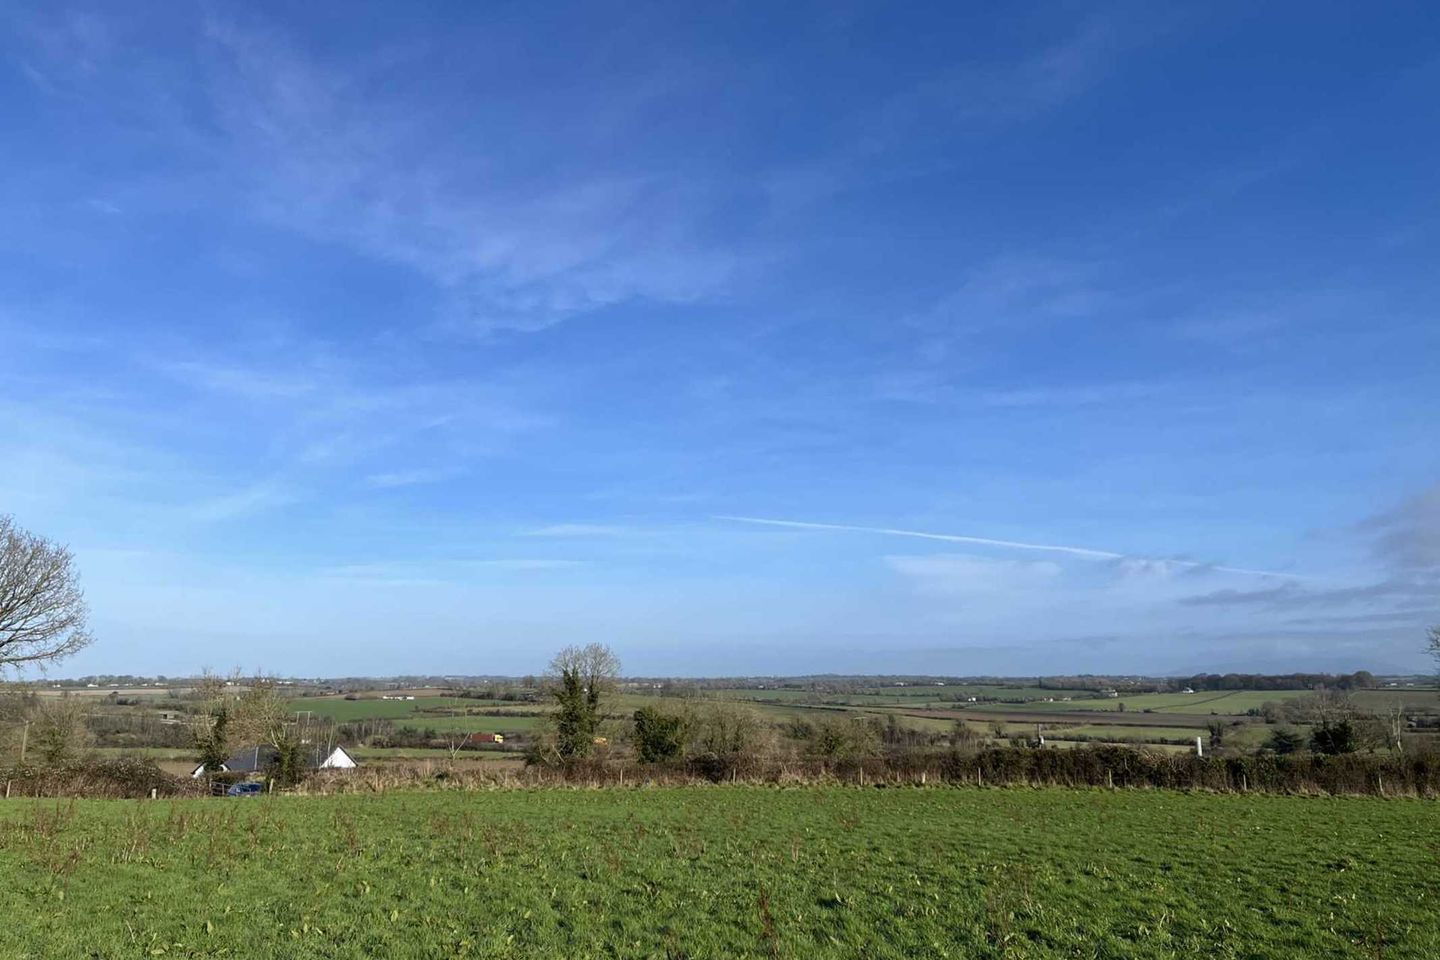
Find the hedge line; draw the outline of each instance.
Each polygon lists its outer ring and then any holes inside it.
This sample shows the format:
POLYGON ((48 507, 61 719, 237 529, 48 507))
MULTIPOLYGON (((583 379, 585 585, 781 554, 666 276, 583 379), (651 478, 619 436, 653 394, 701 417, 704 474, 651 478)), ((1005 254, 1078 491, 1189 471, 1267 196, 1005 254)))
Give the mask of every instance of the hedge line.
MULTIPOLYGON (((1298 794, 1440 797, 1440 756, 1260 754, 1206 757, 1109 745, 1066 749, 999 747, 970 751, 903 751, 887 756, 837 760, 704 756, 666 765, 590 759, 561 766, 533 766, 520 771, 434 770, 434 765, 376 768, 318 776, 302 787, 303 792, 369 791, 422 786, 469 787, 571 785, 607 786, 693 782, 909 784, 947 783, 986 786, 1047 786, 1139 788, 1298 794)), ((23 766, 0 770, 0 782, 8 796, 59 796, 127 798, 205 796, 210 785, 166 774, 151 760, 125 758, 52 767, 23 766)))

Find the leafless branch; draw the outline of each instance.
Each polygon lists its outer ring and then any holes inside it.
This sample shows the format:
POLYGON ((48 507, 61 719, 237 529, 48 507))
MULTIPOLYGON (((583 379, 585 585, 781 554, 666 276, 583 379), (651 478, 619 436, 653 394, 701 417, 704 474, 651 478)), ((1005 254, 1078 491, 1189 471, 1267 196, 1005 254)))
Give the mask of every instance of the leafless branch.
POLYGON ((88 611, 70 550, 16 526, 12 517, 0 515, 0 668, 50 662, 72 655, 93 641, 87 627, 88 611))

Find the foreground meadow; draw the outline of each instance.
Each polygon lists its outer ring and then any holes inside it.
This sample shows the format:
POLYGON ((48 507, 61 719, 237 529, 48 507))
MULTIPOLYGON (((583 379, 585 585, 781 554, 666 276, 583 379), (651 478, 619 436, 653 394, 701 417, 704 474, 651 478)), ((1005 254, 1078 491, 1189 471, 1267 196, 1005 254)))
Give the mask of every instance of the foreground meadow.
POLYGON ((609 791, 548 790, 177 801, 12 801, 0 804, 0 955, 4 957, 794 957, 1440 957, 1440 806, 1432 802, 1210 795, 1139 791, 693 787, 609 791))

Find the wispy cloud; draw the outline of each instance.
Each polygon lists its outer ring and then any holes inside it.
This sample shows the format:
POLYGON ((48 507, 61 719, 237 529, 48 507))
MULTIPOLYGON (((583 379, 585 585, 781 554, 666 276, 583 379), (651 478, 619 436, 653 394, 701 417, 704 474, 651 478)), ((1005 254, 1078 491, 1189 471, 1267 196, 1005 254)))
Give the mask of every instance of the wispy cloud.
POLYGON ((1440 570, 1440 484, 1436 484, 1394 508, 1381 513, 1363 522, 1360 526, 1361 531, 1373 537, 1374 550, 1383 561, 1400 568, 1440 570))
POLYGON ((1053 561, 1000 559, 956 554, 933 555, 889 555, 884 558, 886 565, 901 575, 912 578, 922 592, 943 595, 985 594, 991 597, 997 594, 1044 589, 1054 583, 1063 573, 1061 566, 1053 561))
POLYGON ((983 404, 990 407, 1015 408, 1061 406, 1065 407, 1090 406, 1132 402, 1157 395, 1167 389, 1160 384, 1141 382, 1119 382, 1068 386, 1049 386, 986 392, 981 398, 983 404))
POLYGON ((298 498, 297 491, 276 481, 262 481, 232 492, 212 497, 193 503, 185 509, 186 515, 199 522, 221 522, 240 518, 294 503, 298 498))
POLYGON ((155 358, 151 361, 156 369, 191 387, 204 390, 230 394, 243 398, 257 400, 291 399, 315 393, 320 385, 317 379, 306 371, 248 367, 232 363, 219 363, 191 359, 187 360, 155 358))
POLYGON ((982 64, 966 61, 920 82, 908 90, 891 98, 871 119, 873 140, 912 143, 937 129, 949 131, 960 125, 981 126, 1022 121, 1049 111, 1087 92, 1111 70, 1122 52, 1145 36, 1138 29, 1122 29, 1116 20, 1097 17, 1082 24, 1047 47, 1019 59, 982 64))
POLYGON ((586 561, 570 559, 544 558, 484 558, 476 559, 425 561, 397 561, 347 564, 325 568, 317 573, 323 579, 384 583, 394 585, 444 584, 474 581, 489 573, 512 572, 520 573, 564 570, 586 565, 586 561))
MULTIPOLYGON (((662 172, 609 171, 597 159, 585 176, 542 187, 522 172, 504 175, 499 157, 467 157, 461 169, 413 152, 414 127, 440 118, 417 117, 387 102, 384 89, 365 89, 364 78, 326 71, 282 34, 251 21, 214 17, 206 23, 212 69, 210 86, 229 145, 251 174, 253 208, 260 215, 302 232, 414 267, 444 291, 450 301, 450 326, 471 331, 540 330, 572 315, 634 299, 687 303, 720 292, 741 264, 739 253, 703 239, 691 214, 723 204, 697 180, 681 180, 662 172)), ((496 137, 513 139, 523 132, 494 130, 496 137)))
POLYGON ((534 537, 574 538, 626 536, 636 531, 631 527, 616 525, 577 523, 559 523, 536 528, 525 531, 523 535, 534 537))
MULTIPOLYGON (((718 515, 712 519, 795 529, 849 532, 906 537, 946 542, 1060 554, 1089 560, 1112 561, 1131 561, 1138 558, 1128 554, 1077 546, 1035 543, 971 536, 891 528, 800 521, 780 519, 718 515)), ((1209 570, 1226 573, 1298 579, 1297 575, 1283 572, 1236 567, 1170 558, 1153 558, 1153 562, 1191 570, 1209 570)))
POLYGON ((409 470, 385 472, 370 474, 365 479, 367 484, 376 488, 386 489, 428 484, 440 482, 451 478, 455 475, 453 471, 432 469, 409 470))

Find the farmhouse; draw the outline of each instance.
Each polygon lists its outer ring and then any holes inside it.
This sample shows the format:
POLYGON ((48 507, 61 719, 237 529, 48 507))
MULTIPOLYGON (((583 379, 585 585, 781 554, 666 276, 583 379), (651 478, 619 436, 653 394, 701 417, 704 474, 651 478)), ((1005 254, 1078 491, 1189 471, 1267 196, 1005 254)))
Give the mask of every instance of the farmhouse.
MULTIPOLYGON (((212 773, 256 773, 263 772, 273 766, 278 758, 278 751, 272 746, 247 746, 232 754, 221 766, 219 770, 208 771, 212 773)), ((358 766, 357 761, 342 747, 337 746, 330 750, 320 744, 302 748, 301 760, 304 767, 309 770, 332 769, 352 769, 358 766)), ((201 764, 192 769, 191 778, 199 778, 207 772, 205 765, 201 764)))

